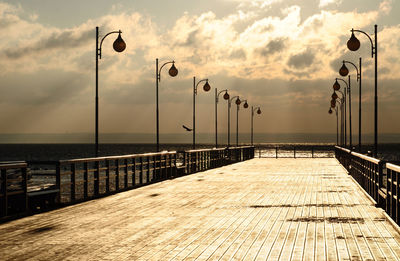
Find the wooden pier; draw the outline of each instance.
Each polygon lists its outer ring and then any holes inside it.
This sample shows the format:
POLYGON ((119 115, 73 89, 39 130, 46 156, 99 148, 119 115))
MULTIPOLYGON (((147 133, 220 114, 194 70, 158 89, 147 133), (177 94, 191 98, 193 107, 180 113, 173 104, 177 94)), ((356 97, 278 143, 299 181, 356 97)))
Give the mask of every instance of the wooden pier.
POLYGON ((310 159, 254 159, 173 179, 52 211, 0 224, 0 260, 218 260, 400 260, 400 235, 398 226, 391 221, 382 209, 375 207, 375 203, 334 158, 310 159))

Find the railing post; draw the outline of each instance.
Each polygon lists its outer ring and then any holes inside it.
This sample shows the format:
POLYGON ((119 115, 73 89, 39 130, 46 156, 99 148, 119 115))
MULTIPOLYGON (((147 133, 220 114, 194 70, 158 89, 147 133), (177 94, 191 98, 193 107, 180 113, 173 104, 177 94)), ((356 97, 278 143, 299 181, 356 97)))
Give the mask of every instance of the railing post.
MULTIPOLYGON (((147 158, 147 176, 146 183, 150 183, 150 175, 151 169, 150 164, 151 166, 151 160, 149 160, 153 157, 149 156, 147 158)), ((154 166, 154 157, 153 159, 153 168, 154 166)), ((154 175, 154 169, 153 171, 153 177, 154 175)))
POLYGON ((23 183, 22 183, 24 194, 24 211, 27 211, 28 209, 28 203, 27 186, 27 166, 23 167, 22 166, 21 172, 22 170, 22 175, 23 183))
POLYGON ((76 199, 75 194, 76 178, 76 174, 75 163, 73 163, 71 164, 71 168, 70 189, 70 199, 72 203, 75 202, 76 199))
POLYGON ((119 191, 120 176, 120 172, 119 159, 117 159, 114 161, 115 173, 115 191, 119 191))
POLYGON ((397 171, 393 171, 395 174, 396 186, 395 190, 396 190, 395 196, 396 195, 395 208, 396 209, 395 214, 395 220, 398 225, 400 222, 400 213, 399 198, 400 190, 399 192, 400 184, 400 180, 399 176, 400 176, 398 172, 397 171))
POLYGON ((124 171, 124 183, 125 189, 128 188, 128 171, 129 173, 128 168, 128 159, 125 158, 124 161, 124 166, 125 164, 124 171))
POLYGON ((278 157, 278 147, 276 145, 275 149, 276 155, 276 160, 278 157))
POLYGON ((144 164, 143 157, 145 156, 141 156, 140 159, 140 165, 141 163, 140 167, 139 182, 140 185, 144 184, 143 183, 143 176, 144 168, 144 164))
POLYGON ((106 193, 110 193, 110 160, 106 159, 105 161, 106 167, 106 193))
POLYGON ((84 185, 84 199, 88 198, 88 162, 84 162, 84 169, 83 178, 84 180, 83 179, 84 185))
POLYGON ((95 169, 94 176, 94 195, 97 196, 99 195, 99 185, 100 169, 100 164, 99 160, 96 160, 95 163, 96 171, 95 169))
POLYGON ((175 152, 173 159, 174 157, 174 165, 175 167, 173 171, 173 176, 176 177, 178 176, 177 162, 178 152, 175 152))
POLYGON ((7 177, 7 170, 5 169, 1 169, 1 177, 3 182, 2 183, 3 199, 2 210, 3 216, 7 216, 8 214, 8 199, 7 182, 8 184, 7 177))
POLYGON ((136 157, 132 157, 131 159, 132 163, 132 186, 133 188, 136 184, 136 157))
POLYGON ((62 192, 61 181, 61 165, 59 161, 57 161, 56 166, 56 187, 59 191, 56 199, 57 203, 61 203, 61 196, 62 192))

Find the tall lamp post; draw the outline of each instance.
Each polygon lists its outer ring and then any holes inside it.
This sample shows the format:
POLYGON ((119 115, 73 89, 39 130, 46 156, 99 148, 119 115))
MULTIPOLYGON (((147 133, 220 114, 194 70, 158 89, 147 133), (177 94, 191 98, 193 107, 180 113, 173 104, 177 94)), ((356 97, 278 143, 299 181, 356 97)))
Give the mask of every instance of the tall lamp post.
POLYGON ((171 77, 175 77, 178 73, 178 71, 174 64, 176 62, 172 61, 166 62, 159 68, 159 62, 157 57, 156 62, 156 146, 157 152, 160 151, 159 140, 159 94, 158 90, 159 86, 159 82, 161 81, 161 71, 164 66, 168 64, 172 64, 171 68, 169 70, 169 74, 171 77))
MULTIPOLYGON (((337 133, 337 143, 335 144, 339 145, 339 141, 338 128, 338 116, 337 107, 335 106, 333 107, 336 113, 336 117, 337 119, 336 124, 337 122, 337 129, 336 127, 337 133)), ((331 107, 330 106, 328 113, 331 114, 333 113, 331 112, 333 112, 331 107)))
POLYGON ((378 47, 377 38, 377 25, 374 25, 374 35, 375 41, 373 42, 372 38, 365 32, 360 30, 356 30, 352 29, 351 32, 352 33, 350 38, 347 43, 347 45, 348 49, 352 51, 356 51, 359 49, 360 45, 360 41, 355 37, 354 32, 359 32, 367 36, 370 41, 371 45, 371 52, 372 58, 375 58, 375 77, 374 100, 374 156, 377 157, 378 149, 378 104, 377 83, 378 79, 377 66, 377 51, 378 47))
POLYGON ((254 108, 252 105, 251 110, 251 145, 253 145, 253 125, 254 127, 253 123, 254 113, 256 110, 257 114, 261 114, 261 110, 259 106, 254 108))
POLYGON ((105 38, 111 34, 115 34, 118 33, 118 38, 114 41, 113 45, 113 49, 117 52, 122 52, 124 51, 126 47, 126 43, 124 41, 121 36, 121 30, 117 31, 114 31, 107 33, 101 40, 99 45, 99 27, 96 27, 96 65, 95 69, 96 73, 95 78, 95 85, 96 83, 95 90, 95 156, 98 157, 99 153, 99 145, 98 141, 99 135, 99 106, 98 83, 98 63, 100 58, 101 60, 102 52, 102 45, 105 38))
POLYGON ((332 113, 332 112, 331 108, 335 108, 337 120, 337 145, 342 145, 343 143, 343 110, 342 106, 343 104, 340 99, 341 98, 337 99, 337 93, 336 96, 335 94, 336 98, 332 98, 335 96, 332 93, 331 107, 328 113, 332 113), (339 139, 338 114, 338 108, 340 108, 341 112, 341 119, 340 136, 340 142, 339 144, 339 139), (337 100, 339 103, 340 107, 336 104, 337 100))
POLYGON ((359 133, 358 142, 359 152, 361 152, 361 119, 362 121, 361 112, 361 103, 362 105, 361 96, 361 91, 362 87, 361 83, 362 79, 362 59, 360 56, 359 61, 359 67, 358 67, 353 63, 352 62, 343 60, 343 64, 339 71, 339 74, 342 76, 347 76, 349 72, 349 71, 345 64, 347 63, 353 65, 356 70, 357 74, 357 80, 359 83, 359 125, 358 123, 359 133))
POLYGON ((203 89, 206 93, 207 92, 211 89, 211 87, 208 82, 208 79, 203 79, 197 82, 197 84, 196 85, 196 80, 194 76, 193 78, 193 149, 195 149, 195 143, 196 145, 195 136, 196 127, 195 122, 195 98, 197 94, 197 88, 200 83, 205 81, 206 82, 203 87, 203 89))
POLYGON ((227 89, 223 90, 219 92, 218 91, 216 87, 215 90, 215 146, 217 149, 218 145, 218 132, 217 111, 217 106, 219 99, 219 95, 224 92, 226 93, 223 96, 223 97, 225 100, 229 100, 230 97, 227 91, 227 89))
MULTIPOLYGON (((346 109, 347 105, 347 101, 346 99, 348 93, 349 109, 349 138, 350 148, 352 148, 352 126, 351 107, 351 83, 350 74, 348 77, 348 82, 345 81, 345 80, 338 78, 336 78, 336 83, 337 81, 338 80, 343 81, 346 85, 347 88, 343 89, 345 90, 345 117, 347 117, 347 113, 346 109)), ((345 130, 347 133, 347 127, 345 123, 345 130)), ((345 145, 347 145, 347 138, 346 141, 345 145)), ((345 133, 345 137, 347 137, 346 135, 345 133)))
MULTIPOLYGON (((342 105, 344 108, 344 146, 347 146, 347 98, 346 100, 347 87, 344 88, 344 92, 340 91, 340 85, 338 81, 339 80, 344 81, 346 84, 346 86, 348 86, 347 84, 343 79, 337 78, 336 77, 334 85, 333 86, 334 91, 337 91, 342 94, 342 100, 341 98, 342 105)), ((343 114, 343 111, 342 112, 343 114)))
POLYGON ((231 104, 232 100, 236 98, 235 104, 238 105, 240 105, 241 102, 239 96, 236 96, 232 97, 232 98, 228 100, 228 147, 230 147, 230 112, 231 104))
POLYGON ((341 113, 341 145, 347 146, 346 145, 347 141, 346 132, 346 97, 345 93, 344 93, 338 89, 334 89, 334 91, 332 95, 331 106, 332 108, 336 106, 336 101, 339 101, 340 105, 341 113), (339 98, 336 92, 339 92, 342 96, 342 98, 339 98))
MULTIPOLYGON (((239 110, 240 104, 236 104, 237 106, 236 128, 236 147, 238 147, 239 140, 238 135, 239 137, 239 110)), ((249 107, 248 106, 247 100, 243 100, 242 102, 244 102, 243 106, 245 109, 249 107)))

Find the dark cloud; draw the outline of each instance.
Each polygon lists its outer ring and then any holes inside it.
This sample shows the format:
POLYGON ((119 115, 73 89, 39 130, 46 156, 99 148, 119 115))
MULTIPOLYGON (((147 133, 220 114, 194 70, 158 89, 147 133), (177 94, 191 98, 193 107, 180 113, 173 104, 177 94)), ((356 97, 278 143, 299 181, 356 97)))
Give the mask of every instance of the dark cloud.
POLYGON ((28 46, 10 49, 5 50, 4 54, 10 59, 18 59, 22 57, 31 55, 36 53, 40 53, 49 50, 60 49, 64 49, 75 48, 83 45, 87 45, 89 41, 93 41, 95 37, 93 30, 82 31, 79 35, 76 35, 74 31, 66 31, 59 33, 54 33, 48 37, 40 40, 33 44, 28 46))
POLYGON ((285 48, 285 38, 277 38, 279 39, 275 39, 268 42, 264 47, 256 49, 255 52, 259 55, 263 57, 267 58, 272 55, 281 51, 285 48))
POLYGON ((229 56, 230 59, 240 59, 245 60, 246 58, 246 54, 244 50, 242 49, 237 49, 233 51, 232 51, 229 56))
POLYGON ((314 61, 315 57, 315 54, 309 50, 306 50, 305 52, 294 55, 290 57, 288 62, 287 64, 291 67, 295 68, 296 69, 303 69, 312 65, 314 61))

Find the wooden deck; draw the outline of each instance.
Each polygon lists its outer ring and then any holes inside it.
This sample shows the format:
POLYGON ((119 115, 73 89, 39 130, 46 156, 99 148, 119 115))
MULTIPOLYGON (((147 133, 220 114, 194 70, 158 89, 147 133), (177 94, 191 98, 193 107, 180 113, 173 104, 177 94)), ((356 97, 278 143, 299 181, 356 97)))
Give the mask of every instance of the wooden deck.
POLYGON ((0 225, 0 260, 207 260, 363 260, 400 260, 400 235, 398 230, 374 204, 338 163, 335 159, 255 159, 175 179, 50 212, 24 218, 0 225))

